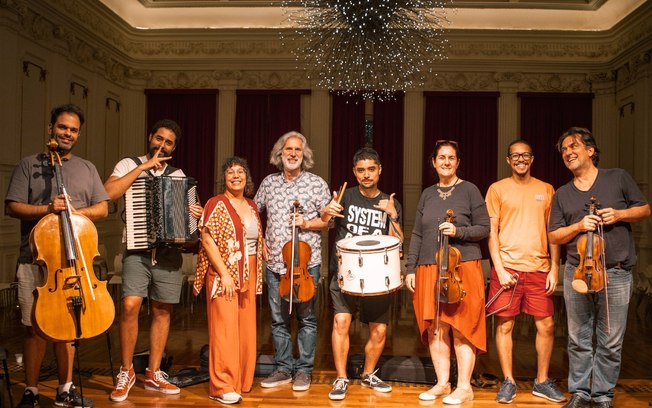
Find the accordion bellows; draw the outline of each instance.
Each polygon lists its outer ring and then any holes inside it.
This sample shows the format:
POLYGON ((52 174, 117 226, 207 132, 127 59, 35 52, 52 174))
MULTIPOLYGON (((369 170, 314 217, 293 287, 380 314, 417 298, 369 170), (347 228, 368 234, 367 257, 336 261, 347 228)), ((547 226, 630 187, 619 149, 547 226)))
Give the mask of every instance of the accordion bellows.
POLYGON ((160 176, 156 177, 138 178, 125 193, 126 235, 127 250, 145 250, 165 245, 170 246, 184 246, 193 244, 198 238, 198 221, 189 214, 189 206, 198 203, 197 184, 193 178, 181 177, 160 176))

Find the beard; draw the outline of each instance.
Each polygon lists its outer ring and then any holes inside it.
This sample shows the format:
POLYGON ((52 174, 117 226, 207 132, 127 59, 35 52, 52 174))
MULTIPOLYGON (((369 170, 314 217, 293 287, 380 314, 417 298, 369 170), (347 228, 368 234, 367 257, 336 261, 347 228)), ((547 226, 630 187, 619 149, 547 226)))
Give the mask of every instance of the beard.
POLYGON ((285 170, 292 171, 296 170, 300 168, 302 163, 302 158, 297 159, 295 162, 290 162, 286 157, 282 157, 283 166, 285 170))
MULTIPOLYGON (((150 157, 154 157, 159 147, 157 146, 150 146, 149 151, 149 153, 148 151, 150 157)), ((161 151, 159 157, 169 157, 172 155, 165 150, 166 149, 161 149, 161 151)))

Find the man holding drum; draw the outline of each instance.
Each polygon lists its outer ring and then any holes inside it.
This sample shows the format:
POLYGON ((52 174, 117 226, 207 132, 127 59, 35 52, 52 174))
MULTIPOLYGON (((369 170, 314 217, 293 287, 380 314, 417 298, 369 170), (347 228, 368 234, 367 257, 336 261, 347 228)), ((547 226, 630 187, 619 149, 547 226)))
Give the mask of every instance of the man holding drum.
MULTIPOLYGON (((353 157, 353 172, 358 182, 358 186, 347 189, 343 192, 333 194, 333 200, 322 210, 322 221, 335 221, 336 241, 357 236, 378 236, 388 235, 399 238, 394 240, 399 248, 404 237, 401 226, 402 212, 400 203, 394 199, 394 193, 389 195, 378 190, 378 183, 382 168, 378 153, 373 149, 364 147, 358 150, 353 157)), ((375 375, 375 368, 384 347, 388 322, 392 288, 387 284, 386 294, 371 296, 364 296, 364 289, 358 294, 343 293, 340 286, 342 281, 338 279, 338 260, 334 250, 329 264, 333 275, 330 286, 335 311, 332 336, 333 353, 337 376, 329 396, 330 400, 341 400, 345 398, 349 382, 346 372, 346 365, 349 348, 349 330, 353 314, 359 309, 361 321, 369 325, 370 335, 365 347, 365 360, 361 384, 380 392, 390 392, 392 388, 375 375)), ((370 273, 379 279, 389 281, 379 269, 370 273)), ((367 262, 375 269, 372 262, 367 262)), ((400 283, 400 267, 398 273, 400 283)), ((401 288, 399 283, 396 289, 401 288)))

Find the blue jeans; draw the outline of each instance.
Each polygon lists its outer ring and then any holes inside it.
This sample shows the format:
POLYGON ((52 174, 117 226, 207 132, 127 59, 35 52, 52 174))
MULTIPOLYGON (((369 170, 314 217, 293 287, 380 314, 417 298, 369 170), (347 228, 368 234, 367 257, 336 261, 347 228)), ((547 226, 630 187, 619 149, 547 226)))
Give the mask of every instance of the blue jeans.
MULTIPOLYGON (((293 314, 297 315, 298 327, 297 341, 299 350, 299 358, 295 360, 293 354, 293 348, 291 332, 291 322, 289 312, 289 302, 279 296, 279 289, 280 275, 266 268, 266 280, 272 320, 272 333, 275 350, 275 359, 278 370, 291 374, 300 371, 310 374, 314 367, 314 363, 317 334, 317 320, 314 308, 317 291, 312 299, 306 302, 292 304, 293 314)), ((320 265, 308 269, 315 282, 316 288, 320 275, 320 265)))
POLYGON ((612 401, 621 366, 621 353, 627 321, 628 308, 633 288, 633 279, 631 271, 617 268, 608 269, 608 288, 609 329, 608 333, 605 311, 605 297, 604 292, 592 294, 581 294, 572 289, 571 284, 575 267, 567 263, 564 275, 564 294, 568 323, 568 346, 569 366, 568 389, 570 393, 578 393, 583 399, 597 402, 612 401), (596 343, 594 351, 593 343, 594 321, 596 324, 596 343))

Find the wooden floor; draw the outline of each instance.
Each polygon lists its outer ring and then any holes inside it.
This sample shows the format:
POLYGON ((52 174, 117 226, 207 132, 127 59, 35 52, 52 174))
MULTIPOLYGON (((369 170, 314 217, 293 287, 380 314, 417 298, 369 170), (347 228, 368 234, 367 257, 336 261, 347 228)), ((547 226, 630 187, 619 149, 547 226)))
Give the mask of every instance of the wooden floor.
MULTIPOLYGON (((241 406, 251 407, 308 406, 358 407, 365 406, 397 407, 422 405, 436 407, 442 406, 440 401, 424 403, 418 400, 417 395, 430 387, 426 385, 393 382, 394 390, 388 394, 378 393, 360 386, 357 380, 352 382, 345 400, 338 402, 330 401, 327 396, 334 378, 334 369, 331 352, 332 313, 324 287, 320 285, 318 304, 319 333, 312 388, 306 392, 292 392, 290 384, 276 389, 262 389, 257 378, 252 392, 245 395, 241 406)), ((127 401, 114 404, 107 399, 112 387, 106 335, 81 342, 80 359, 85 396, 92 398, 96 407, 150 407, 165 408, 195 406, 221 406, 208 398, 208 384, 204 383, 184 388, 179 396, 165 396, 145 390, 140 380, 134 386, 127 401)), ((617 407, 649 407, 652 401, 652 300, 649 296, 635 295, 632 301, 623 354, 623 364, 614 402, 617 407)), ((170 375, 184 368, 199 366, 199 349, 207 342, 205 305, 202 300, 198 302, 185 302, 175 308, 166 354, 174 359, 169 371, 170 375)), ((518 389, 516 400, 510 405, 516 407, 561 406, 533 396, 531 390, 536 371, 536 354, 534 348, 534 327, 530 318, 523 316, 518 318, 514 341, 514 368, 518 389)), ((419 342, 409 293, 400 291, 394 304, 384 355, 393 356, 413 355, 427 357, 427 350, 419 342)), ((17 364, 14 355, 22 352, 22 328, 15 303, 11 302, 0 309, 0 345, 9 350, 9 366, 14 404, 19 400, 24 387, 22 367, 17 364)), ((562 300, 558 297, 557 304, 555 345, 549 377, 558 381, 562 390, 566 391, 567 368, 565 315, 562 300)), ((47 352, 40 385, 42 407, 52 406, 57 382, 51 352, 47 352)), ((259 351, 264 354, 273 354, 270 319, 265 297, 258 307, 258 337, 259 351)), ((493 337, 492 322, 488 319, 488 353, 478 357, 475 373, 501 376, 493 337)), ((486 407, 499 405, 495 402, 496 387, 474 388, 475 400, 464 407, 486 407)), ((351 353, 361 353, 367 336, 367 327, 354 321, 351 332, 351 353)), ((141 327, 137 351, 146 350, 149 326, 147 308, 143 307, 140 320, 141 327)), ((113 342, 113 361, 119 366, 118 328, 116 323, 109 331, 113 342)), ((9 402, 6 394, 3 402, 9 402)))

